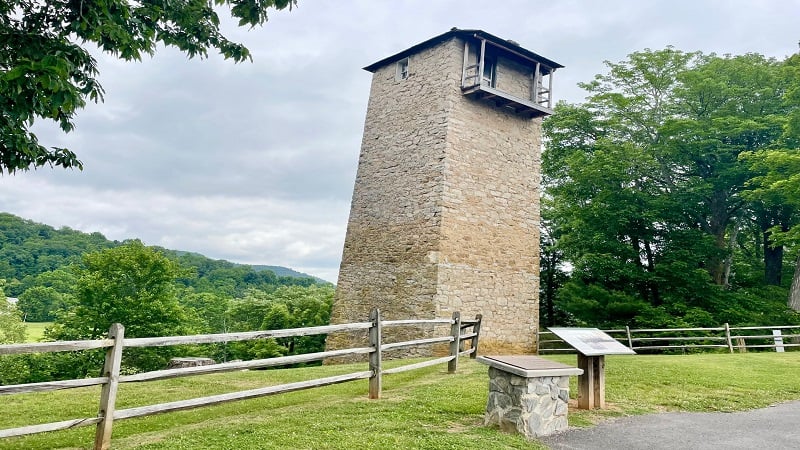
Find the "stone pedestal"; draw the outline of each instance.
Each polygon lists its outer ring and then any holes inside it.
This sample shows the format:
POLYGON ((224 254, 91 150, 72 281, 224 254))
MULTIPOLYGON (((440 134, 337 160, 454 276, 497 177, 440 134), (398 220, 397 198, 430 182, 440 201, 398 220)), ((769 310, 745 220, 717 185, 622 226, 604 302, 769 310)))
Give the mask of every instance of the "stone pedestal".
POLYGON ((485 419, 485 425, 497 424, 503 431, 518 432, 529 438, 545 436, 568 428, 569 375, 581 375, 583 370, 535 357, 493 357, 478 357, 479 361, 489 365, 489 391, 485 419))

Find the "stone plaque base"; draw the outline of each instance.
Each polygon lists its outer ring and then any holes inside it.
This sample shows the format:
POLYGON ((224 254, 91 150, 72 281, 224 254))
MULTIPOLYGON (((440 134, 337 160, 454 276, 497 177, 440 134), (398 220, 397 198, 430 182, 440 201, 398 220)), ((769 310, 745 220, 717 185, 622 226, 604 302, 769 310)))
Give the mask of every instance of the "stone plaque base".
POLYGON ((529 438, 544 436, 566 429, 568 425, 567 417, 569 394, 569 376, 538 377, 526 378, 490 367, 489 371, 490 385, 485 420, 485 425, 498 424, 503 431, 518 432, 529 438))
POLYGON ((569 376, 582 375, 584 370, 533 356, 484 356, 477 358, 479 362, 489 365, 489 392, 485 420, 486 425, 498 424, 503 431, 519 432, 528 438, 544 436, 566 429, 568 425, 567 417, 569 396, 569 376))

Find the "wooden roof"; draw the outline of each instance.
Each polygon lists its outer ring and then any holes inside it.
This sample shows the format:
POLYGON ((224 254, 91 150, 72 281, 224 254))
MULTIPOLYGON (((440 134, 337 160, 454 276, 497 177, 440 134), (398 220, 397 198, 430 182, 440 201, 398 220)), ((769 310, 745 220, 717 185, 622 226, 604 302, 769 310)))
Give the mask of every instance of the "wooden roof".
POLYGON ((495 46, 517 55, 535 62, 539 62, 553 69, 561 68, 565 67, 558 63, 535 53, 522 47, 515 42, 503 39, 481 30, 475 29, 464 29, 452 28, 450 31, 434 37, 411 47, 398 53, 383 59, 365 67, 363 69, 373 73, 378 69, 388 64, 390 64, 455 37, 460 37, 464 39, 484 39, 495 46))

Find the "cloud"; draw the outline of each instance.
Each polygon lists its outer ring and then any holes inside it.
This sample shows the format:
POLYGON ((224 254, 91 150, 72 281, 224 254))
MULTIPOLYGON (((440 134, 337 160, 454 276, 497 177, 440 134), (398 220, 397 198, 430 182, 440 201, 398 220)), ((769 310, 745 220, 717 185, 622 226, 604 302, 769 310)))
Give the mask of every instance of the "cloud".
POLYGON ((338 265, 330 265, 339 257, 344 238, 349 204, 316 199, 307 201, 285 200, 266 197, 260 199, 221 195, 173 195, 145 189, 116 191, 82 187, 66 187, 31 177, 19 177, 0 193, 0 203, 10 210, 25 210, 27 219, 88 231, 99 231, 109 239, 120 240, 140 237, 146 244, 193 251, 200 249, 209 257, 253 264, 283 265, 301 270, 313 270, 313 274, 334 281, 338 265), (37 192, 38 202, 29 204, 30 192, 37 192))

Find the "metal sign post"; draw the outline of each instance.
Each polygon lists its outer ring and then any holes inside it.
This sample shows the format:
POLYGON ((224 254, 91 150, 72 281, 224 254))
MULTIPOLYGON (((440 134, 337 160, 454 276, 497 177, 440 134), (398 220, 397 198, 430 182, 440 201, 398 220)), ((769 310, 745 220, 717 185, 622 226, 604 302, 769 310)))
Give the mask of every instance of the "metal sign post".
POLYGON ((547 328, 578 352, 578 368, 583 370, 583 375, 578 376, 578 408, 583 409, 605 409, 605 376, 604 372, 605 364, 604 355, 635 354, 633 350, 625 346, 607 334, 596 328, 547 328))

